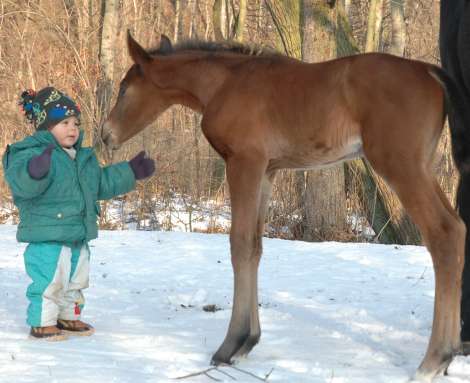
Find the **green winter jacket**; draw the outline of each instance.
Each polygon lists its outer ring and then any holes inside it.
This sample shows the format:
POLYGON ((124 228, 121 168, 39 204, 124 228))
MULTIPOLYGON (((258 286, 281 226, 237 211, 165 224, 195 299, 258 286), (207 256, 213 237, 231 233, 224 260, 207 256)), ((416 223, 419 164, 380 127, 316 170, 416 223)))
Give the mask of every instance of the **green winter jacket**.
POLYGON ((64 242, 87 241, 96 238, 98 233, 97 218, 100 212, 99 200, 109 199, 132 190, 135 186, 135 176, 127 161, 100 168, 93 149, 88 147, 81 147, 84 132, 80 133, 79 139, 74 147, 77 151, 74 161, 61 147, 49 131, 39 131, 17 143, 8 146, 3 158, 4 175, 12 191, 14 203, 18 207, 20 219, 16 239, 21 242, 40 242, 51 241, 64 242), (50 170, 43 179, 37 180, 30 177, 27 168, 29 160, 34 156, 41 154, 51 142, 57 146, 52 153, 50 170))

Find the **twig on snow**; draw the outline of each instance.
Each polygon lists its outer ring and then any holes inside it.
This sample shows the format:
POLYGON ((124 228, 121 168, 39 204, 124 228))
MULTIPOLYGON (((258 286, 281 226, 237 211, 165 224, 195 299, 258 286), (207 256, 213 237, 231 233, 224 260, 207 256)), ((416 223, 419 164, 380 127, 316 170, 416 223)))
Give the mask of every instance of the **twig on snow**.
POLYGON ((264 382, 266 382, 274 369, 274 367, 265 377, 265 378, 260 377, 250 372, 234 366, 233 365, 229 365, 227 366, 235 370, 253 377, 254 378, 264 382))
POLYGON ((216 371, 227 376, 234 381, 238 380, 236 378, 225 371, 224 371, 219 367, 226 367, 231 368, 237 371, 250 376, 260 381, 267 382, 270 376, 275 369, 273 368, 266 374, 264 378, 260 377, 255 374, 232 365, 226 364, 222 364, 215 367, 211 367, 207 369, 189 374, 187 375, 174 378, 174 379, 179 380, 187 379, 193 377, 197 376, 204 375, 215 381, 223 381, 210 375, 209 372, 214 372, 216 371))
POLYGON ((274 370, 274 366, 265 376, 265 381, 268 381, 269 377, 272 373, 274 370))
POLYGON ((201 371, 189 374, 184 376, 174 378, 177 380, 181 380, 196 376, 203 375, 205 375, 211 379, 215 381, 222 381, 216 378, 215 378, 208 374, 210 371, 217 370, 217 367, 212 367, 201 371))
POLYGON ((224 371, 216 367, 216 370, 221 373, 229 377, 233 380, 237 380, 236 378, 224 371))

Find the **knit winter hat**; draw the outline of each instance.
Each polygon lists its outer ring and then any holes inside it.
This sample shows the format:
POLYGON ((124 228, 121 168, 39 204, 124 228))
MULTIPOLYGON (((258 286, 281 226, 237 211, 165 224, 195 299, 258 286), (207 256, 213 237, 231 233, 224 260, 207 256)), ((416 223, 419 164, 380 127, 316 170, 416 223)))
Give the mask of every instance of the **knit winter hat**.
POLYGON ((46 130, 63 120, 72 116, 80 118, 80 110, 77 104, 65 94, 53 87, 46 87, 37 92, 31 90, 27 90, 22 93, 19 102, 25 114, 26 119, 35 125, 36 130, 46 130))

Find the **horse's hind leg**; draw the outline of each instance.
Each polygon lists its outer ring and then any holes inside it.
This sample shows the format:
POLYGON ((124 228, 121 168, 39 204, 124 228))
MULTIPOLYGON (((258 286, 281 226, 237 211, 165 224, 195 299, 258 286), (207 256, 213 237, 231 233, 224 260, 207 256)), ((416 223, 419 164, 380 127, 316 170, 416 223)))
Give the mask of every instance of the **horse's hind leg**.
POLYGON ((392 166, 385 166, 378 161, 371 160, 372 165, 389 183, 397 193, 404 207, 418 226, 432 258, 435 274, 435 291, 434 316, 431 336, 425 356, 415 376, 420 379, 428 380, 437 374, 444 371, 452 360, 453 355, 459 351, 460 345, 460 315, 461 275, 463 267, 464 251, 465 226, 453 210, 439 186, 430 174, 431 170, 426 171, 413 161, 392 166))
POLYGON ((266 171, 267 160, 258 154, 241 155, 233 156, 227 160, 227 179, 230 190, 232 217, 232 223, 230 235, 231 257, 234 274, 234 293, 232 314, 227 334, 224 341, 212 358, 213 364, 229 363, 232 357, 242 349, 251 349, 259 339, 260 334, 257 301, 257 270, 259 262, 261 239, 257 233, 262 186, 266 171))

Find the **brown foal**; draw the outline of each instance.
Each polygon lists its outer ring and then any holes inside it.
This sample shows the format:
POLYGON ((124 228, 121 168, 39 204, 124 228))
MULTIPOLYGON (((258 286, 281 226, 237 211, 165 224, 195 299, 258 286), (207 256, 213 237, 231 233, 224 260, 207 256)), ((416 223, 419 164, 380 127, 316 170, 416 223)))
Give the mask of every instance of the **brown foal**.
MULTIPOLYGON (((163 35, 159 48, 149 51, 145 50, 128 34, 128 48, 134 63, 121 83, 118 99, 103 128, 103 139, 106 144, 120 144, 141 131, 171 105, 182 104, 202 114, 202 130, 211 145, 225 160, 232 207, 232 223, 230 235, 231 257, 234 273, 233 311, 226 338, 211 360, 216 364, 230 363, 232 357, 248 353, 258 343, 261 333, 258 313, 257 274, 262 251, 262 239, 265 216, 276 170, 286 168, 299 169, 318 168, 363 155, 395 191, 420 230, 433 261, 435 273, 435 299, 433 327, 427 351, 416 376, 428 380, 446 369, 452 358, 460 349, 459 331, 461 274, 463 266, 465 226, 449 203, 432 174, 432 158, 444 125, 447 105, 464 114, 459 90, 442 70, 429 64, 382 54, 359 55, 316 64, 308 64, 271 52, 251 50, 244 46, 197 42, 185 43, 175 46, 163 35)), ((452 131, 454 155, 460 171, 469 170, 466 132, 452 131)))

